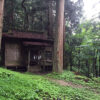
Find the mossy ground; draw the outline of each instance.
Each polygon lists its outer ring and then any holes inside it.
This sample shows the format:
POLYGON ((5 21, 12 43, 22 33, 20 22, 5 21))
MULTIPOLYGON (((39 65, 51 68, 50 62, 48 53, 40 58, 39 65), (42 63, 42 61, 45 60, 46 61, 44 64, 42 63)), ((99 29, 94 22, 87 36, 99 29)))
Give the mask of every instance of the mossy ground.
POLYGON ((65 71, 61 74, 53 73, 48 74, 47 76, 51 78, 62 80, 64 80, 66 82, 72 82, 73 84, 80 85, 84 87, 89 87, 87 88, 93 89, 99 92, 100 94, 100 78, 96 78, 92 77, 94 78, 89 78, 85 76, 79 75, 78 73, 78 76, 76 72, 65 71))
MULTIPOLYGON (((0 100, 43 100, 43 98, 47 98, 44 100, 47 100, 48 97, 50 100, 57 100, 57 98, 62 98, 62 100, 93 100, 100 100, 100 96, 99 96, 100 94, 98 94, 92 91, 84 89, 85 88, 73 88, 68 86, 64 86, 58 85, 52 82, 46 78, 48 76, 33 75, 27 74, 29 73, 25 74, 24 74, 7 70, 5 69, 0 68, 0 100)), ((62 79, 64 79, 59 77, 57 76, 59 75, 58 74, 53 74, 55 73, 47 75, 50 76, 54 77, 55 75, 56 79, 58 77, 58 78, 62 79)), ((72 76, 70 72, 70 75, 68 76, 72 76)), ((64 80, 67 80, 67 76, 66 79, 64 80)), ((69 77, 71 78, 73 77, 69 77)))

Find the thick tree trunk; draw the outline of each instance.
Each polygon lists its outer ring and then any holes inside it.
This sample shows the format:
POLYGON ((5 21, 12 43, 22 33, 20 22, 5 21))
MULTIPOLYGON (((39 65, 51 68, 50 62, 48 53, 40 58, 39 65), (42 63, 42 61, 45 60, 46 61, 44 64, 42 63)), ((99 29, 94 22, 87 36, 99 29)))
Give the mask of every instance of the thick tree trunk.
POLYGON ((57 5, 56 6, 57 13, 56 11, 57 15, 56 13, 56 31, 54 45, 54 58, 53 71, 56 72, 61 73, 63 70, 63 35, 64 29, 63 31, 64 27, 64 0, 56 0, 57 5))
POLYGON ((4 0, 0 0, 0 52, 1 50, 1 43, 2 37, 2 33, 3 21, 3 10, 4 4, 4 0))

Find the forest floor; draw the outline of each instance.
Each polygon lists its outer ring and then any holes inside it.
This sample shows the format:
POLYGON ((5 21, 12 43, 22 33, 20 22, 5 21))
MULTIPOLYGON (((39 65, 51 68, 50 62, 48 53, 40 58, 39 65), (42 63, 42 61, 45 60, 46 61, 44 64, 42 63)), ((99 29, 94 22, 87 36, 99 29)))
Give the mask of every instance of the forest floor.
POLYGON ((100 78, 89 78, 85 76, 75 74, 77 73, 75 72, 65 71, 61 74, 53 73, 49 74, 46 76, 48 80, 52 81, 53 82, 62 86, 68 86, 74 88, 83 88, 87 90, 89 90, 97 94, 100 94, 100 78))
POLYGON ((45 75, 38 75, 30 73, 20 73, 11 71, 1 68, 0 69, 0 100, 43 100, 45 97, 45 100, 48 98, 51 100, 57 100, 57 98, 61 100, 100 100, 100 78, 93 78, 91 79, 84 76, 77 75, 76 76, 74 72, 66 71, 65 70, 62 74, 52 73, 45 75))
POLYGON ((52 81, 52 82, 62 86, 68 86, 74 88, 79 88, 90 89, 88 90, 92 91, 97 94, 100 94, 100 92, 99 90, 98 92, 96 88, 92 88, 88 86, 84 86, 80 84, 76 84, 72 82, 68 82, 63 80, 54 79, 52 78, 48 78, 48 80, 52 81))
POLYGON ((83 86, 81 85, 77 85, 71 82, 65 82, 64 80, 60 80, 49 78, 49 80, 59 85, 64 86, 69 86, 73 88, 83 88, 83 86))

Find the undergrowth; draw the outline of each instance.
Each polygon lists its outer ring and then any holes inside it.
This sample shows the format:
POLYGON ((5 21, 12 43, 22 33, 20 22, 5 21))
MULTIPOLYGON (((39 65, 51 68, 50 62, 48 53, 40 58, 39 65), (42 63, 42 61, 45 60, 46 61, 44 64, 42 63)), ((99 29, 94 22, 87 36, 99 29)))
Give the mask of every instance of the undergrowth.
POLYGON ((71 82, 75 84, 79 84, 85 86, 86 88, 86 86, 91 88, 94 89, 96 89, 99 93, 100 91, 100 78, 94 78, 96 77, 90 78, 89 78, 85 76, 79 75, 78 73, 69 71, 65 71, 61 74, 55 73, 51 73, 46 76, 57 79, 66 81, 67 82, 71 82))
POLYGON ((60 100, 95 100, 93 99, 97 100, 100 100, 100 96, 99 95, 87 90, 87 91, 83 89, 79 89, 65 86, 60 86, 51 82, 44 77, 45 76, 36 75, 20 74, 22 73, 15 72, 0 68, 0 100, 42 100, 44 99, 42 98, 46 98, 44 100, 49 100, 47 99, 48 97, 49 99, 50 100, 56 100, 60 98, 62 99, 60 100))

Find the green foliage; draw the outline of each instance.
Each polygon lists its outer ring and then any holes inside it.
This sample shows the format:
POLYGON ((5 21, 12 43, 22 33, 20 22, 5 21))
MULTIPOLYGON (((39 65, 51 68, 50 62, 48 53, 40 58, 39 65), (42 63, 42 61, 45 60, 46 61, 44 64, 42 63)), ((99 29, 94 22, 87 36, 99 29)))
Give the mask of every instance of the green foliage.
POLYGON ((5 6, 4 21, 4 27, 3 27, 4 29, 2 30, 7 31, 11 30, 24 31, 31 31, 33 32, 35 31, 39 32, 37 31, 42 32, 47 31, 48 21, 48 4, 46 0, 41 0, 43 1, 39 0, 5 0, 5 6))
MULTIPOLYGON (((5 69, 0 68, 0 100, 43 100, 43 98, 51 98, 51 100, 55 99, 56 100, 58 99, 56 98, 61 98, 63 100, 70 100, 99 100, 100 98, 100 96, 91 91, 87 90, 86 91, 83 87, 82 89, 69 87, 61 86, 49 81, 48 79, 43 76, 35 75, 23 74, 15 72, 10 71, 5 69)), ((74 74, 70 72, 66 75, 66 70, 63 75, 59 75, 59 77, 60 76, 67 80, 68 77, 70 81, 74 76, 74 74)), ((54 75, 56 78, 58 77, 58 74, 55 73, 50 75, 53 77, 54 75)), ((97 81, 97 79, 95 79, 93 80, 97 81)))
POLYGON ((7 99, 16 100, 42 100, 44 98, 57 98, 59 95, 60 89, 61 88, 57 87, 48 81, 44 78, 40 76, 36 75, 26 75, 14 72, 8 71, 9 70, 0 69, 0 98, 2 97, 6 98, 3 100, 7 99))
POLYGON ((65 54, 66 52, 65 56, 69 58, 67 60, 67 64, 69 60, 69 63, 70 69, 85 75, 89 77, 94 77, 92 76, 99 77, 100 75, 100 28, 99 30, 100 26, 100 23, 98 22, 87 21, 84 23, 80 24, 78 29, 77 30, 75 35, 71 35, 72 36, 68 37, 70 35, 67 36, 66 46, 67 44, 65 51, 66 49, 65 54), (68 38, 69 38, 68 40, 67 37, 68 38))
POLYGON ((100 78, 92 78, 92 79, 85 76, 80 75, 80 73, 76 72, 65 71, 61 74, 53 73, 47 75, 48 77, 62 80, 69 82, 71 82, 78 85, 83 85, 81 86, 85 87, 83 86, 88 87, 91 89, 96 89, 100 94, 100 78))

